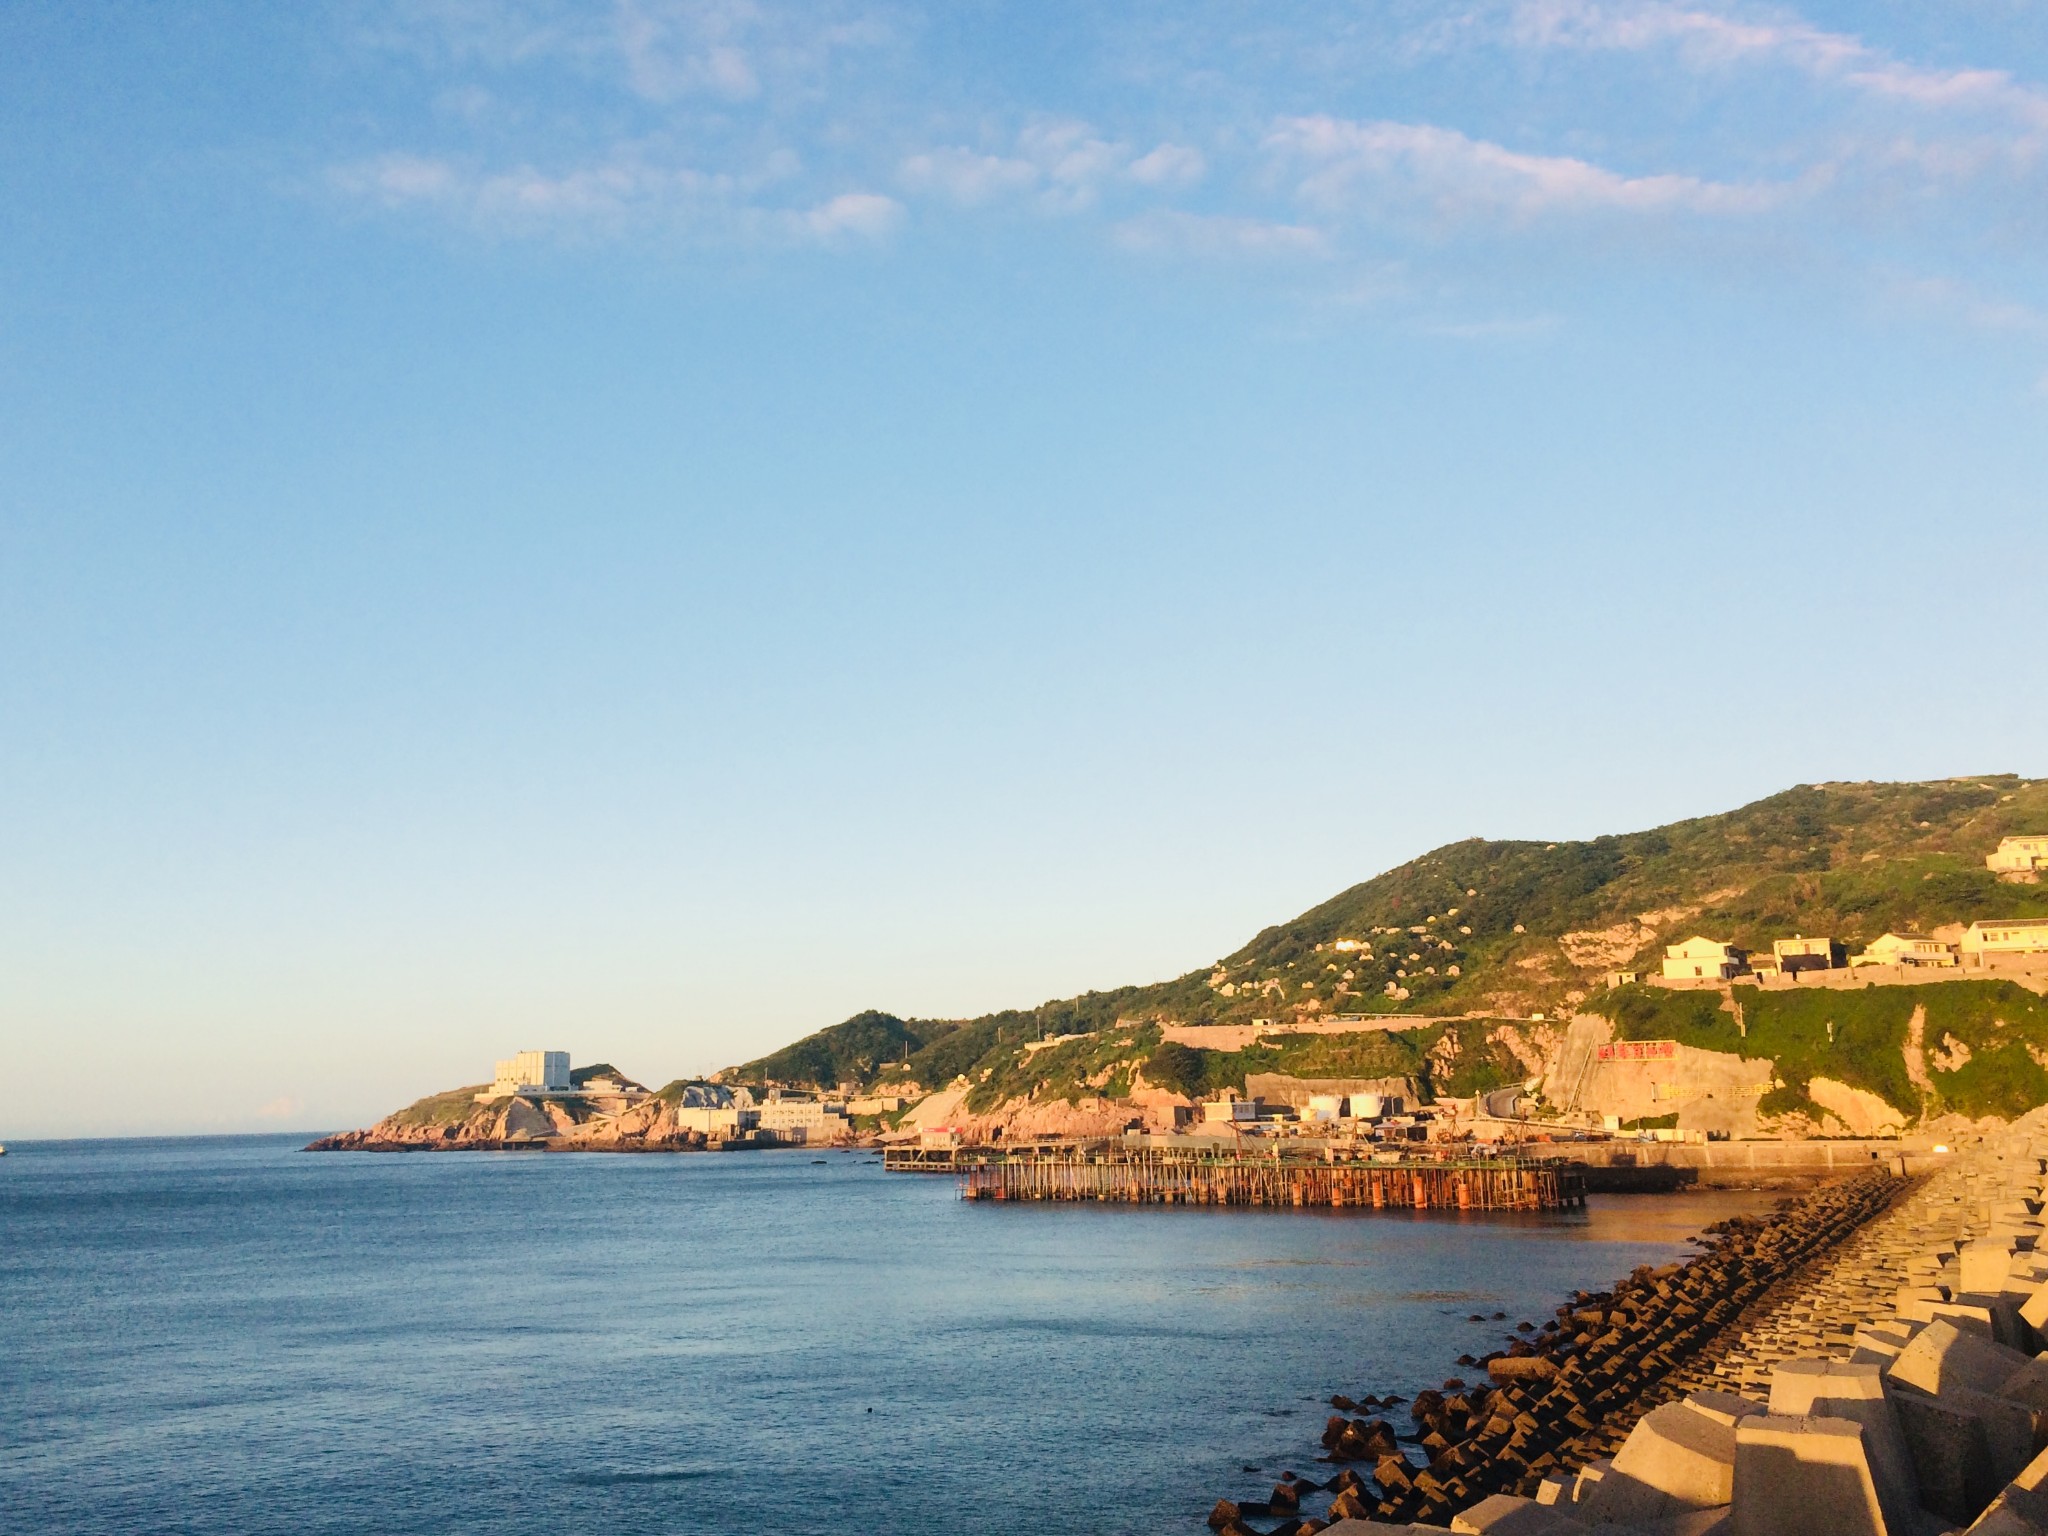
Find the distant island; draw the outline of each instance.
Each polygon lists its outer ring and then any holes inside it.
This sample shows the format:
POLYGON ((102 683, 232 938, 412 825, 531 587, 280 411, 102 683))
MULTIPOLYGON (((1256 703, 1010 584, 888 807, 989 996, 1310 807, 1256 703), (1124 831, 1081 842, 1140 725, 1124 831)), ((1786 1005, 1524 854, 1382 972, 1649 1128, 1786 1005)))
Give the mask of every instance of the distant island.
POLYGON ((1511 1121, 1529 1135, 1570 1128, 1715 1137, 1884 1135, 1956 1118, 2014 1117, 2048 1098, 2048 782, 2001 775, 1916 783, 1804 785, 1727 813, 1584 842, 1463 840, 1355 886, 1185 977, 965 1020, 916 1020, 871 1010, 707 1080, 648 1090, 607 1066, 504 1062, 494 1083, 428 1097, 369 1128, 314 1143, 323 1150, 552 1146, 560 1149, 665 1150, 943 1134, 964 1141, 1199 1130, 1226 1103, 1232 1131, 1350 1113, 1352 1097, 1405 1108, 1466 1103, 1463 1135, 1511 1121))

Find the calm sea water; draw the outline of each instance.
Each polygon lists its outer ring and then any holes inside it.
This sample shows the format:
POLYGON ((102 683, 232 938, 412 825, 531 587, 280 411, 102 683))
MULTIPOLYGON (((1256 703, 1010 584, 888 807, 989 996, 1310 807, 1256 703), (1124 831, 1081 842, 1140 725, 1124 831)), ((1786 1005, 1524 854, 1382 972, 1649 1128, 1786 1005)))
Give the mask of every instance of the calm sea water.
POLYGON ((1499 1340, 1507 1324, 1466 1322, 1475 1310, 1541 1318, 1564 1292, 1676 1254, 1705 1221, 1762 1197, 1610 1199, 1584 1215, 1509 1219, 963 1205, 945 1178, 885 1174, 865 1155, 302 1155, 297 1137, 16 1144, 0 1170, 0 1524, 19 1532, 405 1533, 1195 1533, 1218 1494, 1260 1495, 1281 1468, 1312 1469, 1327 1395, 1430 1385, 1499 1340))

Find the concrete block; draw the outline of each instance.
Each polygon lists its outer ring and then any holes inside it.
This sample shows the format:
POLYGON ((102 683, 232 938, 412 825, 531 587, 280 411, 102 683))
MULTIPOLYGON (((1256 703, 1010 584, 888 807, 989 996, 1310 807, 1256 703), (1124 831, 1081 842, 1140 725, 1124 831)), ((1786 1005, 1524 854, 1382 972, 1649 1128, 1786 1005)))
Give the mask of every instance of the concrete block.
POLYGON ((1742 1417, 1767 1411, 1766 1404, 1738 1394, 1709 1389, 1694 1392, 1685 1401, 1687 1406, 1731 1427, 1742 1417))
POLYGON ((1588 1463, 1579 1470, 1572 1487, 1572 1499, 1575 1504, 1586 1504, 1599 1483, 1612 1471, 1613 1463, 1611 1458, 1601 1458, 1588 1463))
POLYGON ((2034 1287, 2031 1294, 2020 1306, 2020 1316, 2038 1333, 2048 1334, 2048 1281, 2034 1287))
POLYGON ((2026 1355, 1959 1326, 1952 1320, 1942 1319, 1928 1324, 1899 1354, 1884 1373, 1888 1380, 1938 1397, 1951 1388, 1960 1387, 1979 1392, 1994 1392, 2029 1360, 2026 1355))
POLYGON ((2048 1411, 2048 1356, 2037 1356, 2018 1368, 1997 1390, 1997 1395, 2040 1411, 2048 1411))
POLYGON ((1863 1426, 1866 1452, 1889 1528, 1895 1533, 1912 1531, 1919 1494, 1911 1455, 1886 1391, 1883 1372, 1877 1365, 1810 1359, 1782 1362, 1773 1373, 1769 1407, 1773 1416, 1794 1418, 1818 1416, 1850 1420, 1863 1426))
POLYGON ((1583 1536, 1586 1526, 1566 1512, 1535 1500, 1507 1494, 1494 1494, 1452 1518, 1451 1530, 1461 1536, 1583 1536))
POLYGON ((1853 1421, 1822 1416, 1799 1418, 1762 1415, 1746 1417, 1734 1428, 1737 1444, 1731 1536, 1903 1536, 1889 1531, 1867 1455, 1862 1427, 1853 1421))
MULTIPOLYGON (((1615 1458, 1610 1472, 1600 1480, 1583 1506, 1585 1520, 1594 1525, 1638 1525, 1728 1503, 1732 1496, 1738 1420, 1748 1416, 1680 1402, 1661 1405, 1639 1420, 1615 1458)), ((1716 1392, 1709 1396, 1737 1404, 1743 1400, 1716 1392)))
POLYGON ((1928 1321, 1946 1321, 1962 1329, 1995 1339, 1997 1332, 1992 1311, 1988 1306, 1965 1301, 1951 1301, 1943 1303, 1931 1303, 1922 1305, 1928 1321))
POLYGON ((1982 1420, 1956 1402, 1944 1402, 1909 1389, 1896 1392, 1891 1400, 1911 1458, 1921 1506, 1961 1526, 1975 1517, 1996 1493, 2001 1484, 1993 1476, 1982 1420))
MULTIPOLYGON (((2020 1315, 2020 1307, 2027 1298, 2000 1292, 1957 1291, 1951 1298, 1950 1309, 1967 1309, 1973 1318, 1980 1309, 1985 1314, 1994 1341, 2030 1353, 2034 1331, 2020 1315)), ((1944 1315, 1942 1309, 1936 1309, 1936 1317, 1944 1315)))
POLYGON ((2043 1452, 2007 1485, 1970 1527, 1971 1536, 2039 1536, 2048 1531, 2048 1452, 2043 1452))
POLYGON ((1966 1246, 1958 1257, 1957 1265, 1959 1272, 1958 1286, 1961 1291, 1976 1293, 1995 1293, 2003 1290, 2012 1271, 2015 1249, 2006 1242, 1998 1241, 1988 1236, 1974 1240, 1966 1246))

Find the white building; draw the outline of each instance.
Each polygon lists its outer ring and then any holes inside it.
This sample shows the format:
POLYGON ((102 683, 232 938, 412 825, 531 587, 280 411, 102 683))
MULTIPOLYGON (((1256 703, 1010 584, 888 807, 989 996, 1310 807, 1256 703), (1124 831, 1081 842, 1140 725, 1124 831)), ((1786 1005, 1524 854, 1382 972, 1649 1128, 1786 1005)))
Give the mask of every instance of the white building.
POLYGON ((565 1051, 521 1051, 512 1058, 496 1062, 494 1080, 488 1096, 494 1098, 533 1093, 565 1092, 570 1089, 570 1054, 565 1051))
POLYGON ((1887 932, 1869 943, 1861 953, 1851 958, 1851 966, 1890 965, 1921 967, 1955 967, 1958 959, 1947 945, 1938 940, 1918 935, 1887 932))
POLYGON ((674 1111, 678 1129, 697 1132, 707 1137, 732 1138, 755 1127, 757 1112, 730 1104, 722 1105, 684 1105, 674 1111))
POLYGON ((850 1125, 844 1106, 811 1099, 776 1099, 759 1105, 754 1111, 758 1128, 775 1134, 779 1139, 803 1146, 839 1139, 845 1135, 850 1125))
POLYGON ((1811 937, 1800 935, 1789 939, 1775 940, 1772 945, 1773 955, 1781 973, 1790 974, 1808 970, 1838 969, 1847 966, 1846 947, 1831 937, 1811 937))
POLYGON ((1713 979, 1726 980, 1748 971, 1747 952, 1733 945, 1697 935, 1679 944, 1666 946, 1661 975, 1667 980, 1713 979))
POLYGON ((1959 946, 1964 962, 1983 966, 1991 956, 2048 956, 2048 918, 2025 918, 1972 923, 1962 936, 1959 946))
POLYGON ((2002 839, 1996 851, 1986 857, 1987 868, 2001 874, 2039 874, 2048 871, 2048 834, 2006 837, 2002 839))

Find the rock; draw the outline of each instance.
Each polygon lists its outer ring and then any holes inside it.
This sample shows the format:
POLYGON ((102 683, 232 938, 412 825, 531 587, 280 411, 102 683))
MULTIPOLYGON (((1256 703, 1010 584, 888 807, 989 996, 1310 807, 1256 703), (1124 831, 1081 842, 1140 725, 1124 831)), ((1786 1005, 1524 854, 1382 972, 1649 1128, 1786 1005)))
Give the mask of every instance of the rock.
POLYGON ((1556 1376, 1559 1370, 1557 1363, 1545 1356, 1532 1355, 1519 1357, 1504 1357, 1490 1361, 1487 1367, 1489 1375, 1495 1383, 1506 1384, 1548 1380, 1556 1376))
POLYGON ((1240 1507, 1235 1503, 1226 1499, 1219 1499, 1208 1516, 1207 1525, 1214 1531, 1219 1531, 1240 1518, 1240 1507))

